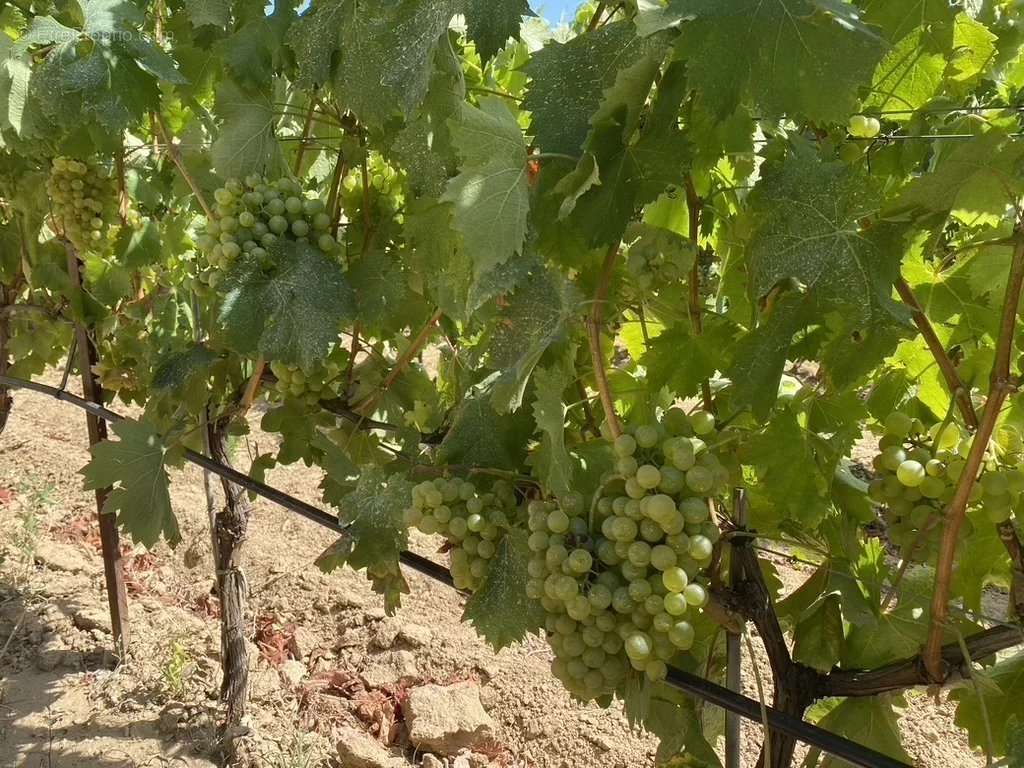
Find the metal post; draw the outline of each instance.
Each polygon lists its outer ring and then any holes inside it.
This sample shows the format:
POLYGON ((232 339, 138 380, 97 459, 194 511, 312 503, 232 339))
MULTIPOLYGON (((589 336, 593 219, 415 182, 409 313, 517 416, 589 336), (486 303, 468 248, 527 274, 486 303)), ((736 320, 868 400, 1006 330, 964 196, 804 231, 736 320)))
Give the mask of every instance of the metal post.
MULTIPOLYGON (((741 634, 727 632, 726 637, 727 664, 726 679, 726 688, 737 693, 741 693, 742 659, 741 634)), ((726 711, 725 747, 725 768, 741 768, 741 718, 735 711, 726 711)), ((734 521, 738 530, 744 529, 747 521, 746 497, 743 489, 735 489, 733 495, 734 521)), ((730 577, 730 586, 734 586, 743 574, 737 557, 731 556, 729 565, 730 577)), ((729 549, 734 550, 736 544, 731 544, 729 549)))

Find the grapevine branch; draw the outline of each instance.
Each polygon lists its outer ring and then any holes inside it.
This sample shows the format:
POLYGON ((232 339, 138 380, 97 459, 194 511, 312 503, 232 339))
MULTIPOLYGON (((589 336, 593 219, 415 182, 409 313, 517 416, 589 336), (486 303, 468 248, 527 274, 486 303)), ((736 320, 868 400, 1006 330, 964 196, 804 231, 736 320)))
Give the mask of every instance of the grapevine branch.
MULTIPOLYGON (((700 228, 703 202, 697 193, 691 176, 687 175, 685 180, 686 200, 688 212, 688 223, 689 237, 694 247, 696 253, 691 271, 689 283, 689 310, 694 336, 700 336, 703 332, 703 323, 700 290, 700 269, 699 250, 700 228)), ((701 383, 702 399, 705 410, 713 412, 714 407, 709 379, 704 379, 701 383)))
POLYGON ((296 177, 300 173, 305 151, 311 130, 315 111, 316 101, 311 98, 304 121, 300 142, 299 141, 293 166, 293 173, 296 177))
POLYGON ((435 328, 443 313, 439 309, 428 320, 397 361, 384 380, 380 388, 355 405, 353 409, 357 412, 371 414, 376 407, 405 369, 434 333, 435 328))
POLYGON ((943 378, 963 417, 966 424, 973 429, 978 429, 978 419, 968 389, 960 378, 953 363, 920 304, 911 287, 903 277, 896 280, 896 289, 902 301, 910 308, 913 320, 941 371, 943 378))
POLYGON ((935 682, 943 681, 945 674, 942 653, 942 640, 947 614, 958 536, 965 517, 969 495, 980 471, 985 451, 995 428, 1003 402, 1016 385, 1010 374, 1010 360, 1013 344, 1013 339, 1024 274, 1024 237, 1015 246, 1007 284, 994 361, 990 378, 989 394, 961 476, 946 511, 946 517, 936 569, 935 588, 931 606, 930 626, 924 654, 925 667, 935 682))
POLYGON ((621 424, 615 411, 614 398, 607 376, 601 345, 601 331, 604 320, 604 307, 608 296, 613 268, 618 255, 619 249, 617 244, 608 249, 603 263, 587 323, 589 342, 596 383, 606 420, 613 438, 617 438, 622 433, 621 424))
POLYGON ((181 158, 179 147, 172 143, 170 133, 160 113, 154 113, 155 124, 160 133, 168 154, 179 173, 192 192, 208 220, 212 221, 217 218, 199 186, 188 170, 181 158))

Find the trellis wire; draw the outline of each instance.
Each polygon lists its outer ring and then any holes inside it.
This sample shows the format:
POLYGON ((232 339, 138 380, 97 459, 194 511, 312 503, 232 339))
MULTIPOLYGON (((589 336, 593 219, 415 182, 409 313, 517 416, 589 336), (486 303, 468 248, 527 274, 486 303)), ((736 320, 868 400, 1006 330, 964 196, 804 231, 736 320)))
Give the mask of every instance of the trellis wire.
MULTIPOLYGON (((862 768, 912 768, 907 764, 771 707, 765 706, 768 725, 773 729, 862 768)), ((335 516, 190 449, 186 449, 184 455, 187 460, 255 494, 342 535, 347 531, 335 516)), ((666 682, 676 688, 759 724, 763 722, 762 703, 695 675, 670 666, 666 682)), ((49 385, 0 374, 0 384, 9 388, 30 390, 70 404, 111 423, 126 420, 122 415, 71 393, 49 385)), ((454 586, 448 569, 418 554, 406 551, 399 556, 402 564, 437 581, 454 586)))

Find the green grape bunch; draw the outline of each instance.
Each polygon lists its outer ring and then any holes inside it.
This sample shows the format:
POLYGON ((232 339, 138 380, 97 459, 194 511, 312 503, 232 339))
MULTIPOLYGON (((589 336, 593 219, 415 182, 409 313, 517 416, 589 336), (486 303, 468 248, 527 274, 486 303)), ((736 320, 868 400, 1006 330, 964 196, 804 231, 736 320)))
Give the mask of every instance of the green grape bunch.
MULTIPOLYGON (((926 562, 935 557, 941 533, 944 510, 953 497, 957 483, 964 471, 972 440, 954 423, 936 423, 927 429, 921 420, 896 410, 884 420, 884 434, 879 442, 880 451, 872 461, 878 475, 869 485, 869 497, 882 506, 891 541, 900 548, 905 558, 926 562)), ((982 510, 991 522, 1000 523, 1009 519, 1024 492, 1024 472, 1017 467, 1019 437, 1010 451, 1004 450, 993 440, 986 449, 981 474, 972 488, 968 501, 969 508, 982 510)), ((968 518, 961 527, 961 538, 968 537, 974 528, 968 518)))
POLYGON ((66 238, 79 252, 101 252, 110 239, 111 229, 110 222, 116 217, 117 197, 116 182, 99 165, 61 156, 53 160, 45 188, 51 203, 53 220, 59 234, 66 238))
POLYGON ((617 473, 603 485, 588 516, 578 493, 558 504, 536 500, 529 504, 530 551, 528 595, 540 601, 544 609, 549 642, 555 654, 553 673, 579 698, 592 699, 613 691, 633 668, 655 681, 665 677, 669 660, 692 647, 697 636, 692 616, 707 604, 709 596, 705 581, 720 530, 711 519, 711 499, 726 494, 732 475, 710 447, 719 435, 713 415, 701 410, 689 415, 672 407, 657 424, 642 425, 618 437, 613 444, 617 473))
POLYGON ((405 522, 426 534, 441 534, 447 541, 450 560, 450 568, 455 588, 472 591, 479 588, 487 574, 490 562, 495 556, 501 537, 514 524, 516 516, 516 495, 511 484, 503 480, 496 480, 488 492, 480 493, 474 484, 464 480, 439 478, 417 484, 412 491, 411 506, 405 511, 405 522))
POLYGON ((371 221, 375 240, 381 241, 381 230, 387 230, 387 223, 393 221, 403 202, 401 179, 398 171, 386 162, 379 153, 370 153, 367 162, 366 187, 361 168, 353 171, 344 177, 341 186, 341 202, 346 220, 357 226, 347 228, 350 253, 357 254, 362 252, 365 233, 362 226, 365 221, 371 221))
POLYGON ((625 264, 630 279, 640 294, 655 292, 669 285, 676 285, 686 278, 693 261, 697 256, 692 243, 687 239, 669 230, 644 224, 634 224, 624 238, 629 244, 625 251, 625 264))
POLYGON ((328 255, 336 256, 340 254, 339 244, 330 231, 332 222, 322 199, 307 195, 297 181, 287 178, 272 181, 252 174, 243 181, 233 179, 214 192, 216 219, 206 221, 203 230, 196 239, 197 248, 204 254, 207 268, 199 275, 200 281, 214 288, 244 253, 265 268, 273 267, 269 250, 279 239, 311 243, 328 255))
POLYGON ((288 365, 275 360, 268 365, 276 380, 271 391, 280 399, 301 399, 309 405, 316 405, 319 401, 340 397, 345 384, 341 366, 332 359, 322 362, 317 362, 312 368, 306 369, 296 365, 288 365))

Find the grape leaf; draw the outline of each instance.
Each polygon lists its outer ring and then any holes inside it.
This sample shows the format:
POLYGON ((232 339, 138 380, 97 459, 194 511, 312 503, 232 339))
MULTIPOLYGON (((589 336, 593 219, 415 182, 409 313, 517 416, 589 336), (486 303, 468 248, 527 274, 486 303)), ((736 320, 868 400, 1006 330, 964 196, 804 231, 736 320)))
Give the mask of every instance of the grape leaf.
POLYGON ((522 104, 522 108, 532 113, 531 130, 541 151, 576 155, 586 140, 592 120, 598 121, 607 115, 596 114, 607 91, 614 87, 617 91, 609 96, 612 111, 621 103, 626 105, 627 116, 622 122, 622 131, 629 132, 634 127, 649 90, 659 62, 665 51, 661 38, 640 38, 628 21, 612 23, 578 36, 565 43, 551 42, 532 56, 523 71, 534 80, 522 104))
POLYGON ((408 116, 423 100, 429 87, 435 50, 439 44, 447 45, 447 29, 457 7, 455 0, 409 0, 399 3, 366 2, 362 0, 350 0, 340 20, 340 60, 335 77, 335 90, 341 104, 356 113, 362 122, 379 125, 396 113, 408 116))
POLYGON ((214 26, 220 28, 227 28, 231 19, 231 0, 185 0, 185 7, 192 25, 197 28, 204 26, 214 26))
POLYGON ((413 248, 407 257, 412 268, 422 276, 425 294, 449 317, 462 321, 466 320, 472 308, 467 307, 470 285, 473 279, 473 266, 452 226, 452 205, 431 199, 412 200, 406 219, 406 235, 413 248))
POLYGON ((830 478, 825 477, 819 469, 811 442, 792 411, 786 409, 778 413, 762 432, 751 436, 742 448, 741 463, 755 468, 759 483, 755 497, 763 496, 770 500, 776 512, 804 527, 810 528, 819 523, 827 511, 827 494, 830 478))
POLYGON ((472 624, 476 630, 496 651, 522 640, 529 633, 537 631, 543 626, 544 612, 539 602, 526 596, 526 584, 529 579, 526 566, 532 554, 527 544, 527 534, 524 530, 509 530, 500 540, 494 557, 490 562, 483 582, 466 603, 462 619, 472 624))
POLYGON ((346 528, 346 533, 317 559, 317 566, 328 573, 345 564, 356 570, 365 569, 376 591, 384 595, 386 611, 391 615, 400 604, 401 593, 408 593, 408 586, 399 568, 400 556, 407 546, 408 532, 404 520, 404 511, 409 506, 413 484, 400 475, 389 475, 382 469, 375 467, 364 467, 354 490, 342 497, 338 504, 340 521, 346 528))
POLYGON ((690 84, 698 89, 711 112, 720 119, 730 115, 746 98, 768 115, 801 115, 816 121, 844 122, 857 105, 857 89, 868 83, 874 68, 885 49, 884 43, 859 17, 858 8, 841 0, 780 0, 771 4, 753 0, 672 0, 667 13, 682 23, 678 51, 689 63, 690 84))
POLYGON ((525 410, 514 413, 499 414, 492 408, 490 393, 483 389, 470 393, 457 407, 452 418, 452 423, 440 446, 439 457, 441 462, 473 466, 515 470, 520 468, 525 458, 525 444, 533 430, 534 425, 532 417, 525 410))
POLYGON ((221 176, 241 178, 252 173, 276 175, 283 169, 283 155, 274 133, 275 113, 269 98, 265 95, 244 90, 232 81, 224 81, 218 89, 215 108, 216 115, 221 119, 219 134, 210 148, 210 153, 214 167, 221 176))
POLYGON ((957 702, 955 721, 956 725, 966 730, 970 744, 977 748, 988 749, 987 725, 991 727, 992 745, 996 754, 1005 754, 1007 750, 1008 722, 1013 718, 1024 721, 1024 698, 1020 694, 1024 681, 1024 653, 1019 652, 997 662, 987 670, 973 669, 972 676, 979 684, 968 684, 951 692, 949 697, 957 702))
POLYGON ((169 480, 164 464, 167 448, 151 424, 143 421, 124 420, 113 424, 110 428, 119 439, 100 442, 90 448, 92 459, 81 471, 84 476, 86 489, 96 490, 111 488, 102 508, 103 514, 116 514, 120 525, 137 542, 152 548, 162 536, 173 546, 180 542, 181 537, 171 503, 169 491, 169 480))
POLYGON ((841 657, 844 643, 844 627, 839 594, 832 593, 825 596, 803 616, 796 625, 794 632, 793 659, 826 674, 834 667, 841 657))
POLYGON ((505 262, 522 249, 526 234, 529 205, 526 146, 516 118, 499 98, 480 99, 480 109, 463 103, 459 120, 449 120, 455 145, 462 159, 459 175, 450 182, 442 199, 453 203, 455 228, 462 234, 466 252, 473 263, 476 277, 505 262))
POLYGON ((987 585, 994 584, 1005 587, 1009 586, 1011 575, 1011 563, 996 526, 991 524, 984 510, 973 510, 968 513, 968 519, 973 527, 971 533, 959 542, 950 595, 962 597, 965 607, 974 611, 982 611, 982 593, 987 585))
POLYGON ((887 117, 901 122, 912 119, 914 112, 929 102, 940 90, 944 81, 947 51, 943 30, 930 27, 919 27, 898 42, 880 61, 875 71, 871 87, 872 92, 864 106, 889 113, 887 117))
POLYGON ((707 315, 701 336, 694 336, 687 322, 669 328, 651 339, 640 361, 647 371, 647 378, 653 388, 667 387, 677 396, 685 398, 699 393, 702 382, 713 377, 720 367, 724 368, 727 361, 722 352, 729 350, 737 334, 737 328, 723 316, 707 315))
POLYGON ((534 373, 535 393, 533 412, 537 427, 542 434, 541 443, 544 449, 542 454, 544 461, 538 465, 535 461, 535 469, 544 487, 558 498, 568 495, 574 488, 573 480, 574 472, 573 464, 565 443, 565 407, 562 400, 563 392, 572 380, 571 372, 560 366, 548 368, 537 368, 534 373))
POLYGON ((203 344, 195 344, 187 349, 170 354, 162 358, 154 370, 152 382, 153 389, 165 394, 181 395, 199 381, 204 382, 209 374, 210 366, 218 359, 218 355, 203 344))
POLYGON ((330 345, 336 340, 341 322, 353 318, 353 296, 339 265, 309 244, 280 240, 268 250, 275 265, 267 272, 254 260, 241 260, 229 274, 225 283, 226 291, 219 318, 227 343, 243 354, 258 354, 264 358, 309 367, 326 356, 330 345))
MULTIPOLYGON (((880 752, 905 763, 912 762, 902 745, 897 723, 896 706, 903 706, 902 697, 884 695, 870 698, 846 698, 819 721, 818 725, 838 735, 880 752)), ((831 768, 846 768, 851 765, 844 761, 827 757, 821 765, 831 768)))
POLYGON ((592 187, 579 198, 567 221, 587 236, 588 243, 592 248, 620 241, 627 224, 641 206, 656 199, 666 189, 681 186, 690 148, 685 137, 674 124, 664 127, 654 122, 648 123, 636 141, 623 141, 625 110, 621 110, 595 126, 586 149, 596 157, 601 181, 600 185, 592 187))
POLYGON ((302 16, 291 25, 287 35, 287 43, 294 53, 297 67, 296 83, 303 88, 319 87, 327 83, 332 79, 332 62, 339 43, 341 27, 349 10, 349 0, 316 0, 302 16))
POLYGON ((877 207, 876 191, 868 177, 841 162, 823 162, 817 152, 804 145, 799 145, 782 165, 764 177, 751 195, 751 206, 763 217, 749 244, 749 257, 754 294, 763 298, 781 281, 794 278, 807 287, 807 295, 819 306, 843 305, 844 311, 856 313, 865 320, 876 314, 879 308, 891 309, 892 284, 898 273, 898 261, 887 251, 879 248, 869 232, 864 232, 860 222, 877 207))
POLYGON ((311 446, 317 432, 317 426, 333 426, 334 418, 329 414, 322 411, 311 412, 303 401, 287 397, 280 405, 270 408, 264 415, 261 421, 261 429, 280 435, 277 457, 279 463, 285 465, 301 460, 307 460, 312 458, 311 446))
POLYGON ((417 113, 396 136, 390 150, 406 170, 411 188, 417 195, 437 196, 441 194, 445 183, 454 173, 457 161, 448 120, 457 118, 465 98, 465 83, 459 60, 448 46, 439 48, 435 56, 436 69, 431 79, 429 89, 417 113))
POLYGON ((868 0, 860 4, 864 10, 864 21, 882 28, 887 38, 894 41, 903 37, 919 27, 939 25, 952 20, 955 11, 948 0, 868 0))
POLYGON ((563 220, 571 214, 579 198, 593 187, 600 184, 600 175, 596 160, 593 154, 585 152, 576 167, 560 179, 551 191, 551 195, 556 195, 563 198, 558 210, 558 220, 563 220))
POLYGON ((161 241, 160 228, 157 223, 151 220, 146 220, 139 229, 124 228, 118 240, 118 249, 121 255, 121 261, 128 269, 136 269, 154 264, 160 260, 163 254, 161 241))
POLYGON ((660 739, 655 759, 656 764, 677 764, 670 758, 681 754, 685 755, 684 765, 700 768, 721 768, 721 761, 706 737, 707 731, 696 711, 694 700, 682 692, 662 682, 651 683, 640 677, 640 683, 630 681, 626 686, 623 702, 626 715, 631 725, 641 725, 660 739))
POLYGON ((1006 758, 1008 768, 1024 768, 1024 724, 1014 715, 1007 720, 1006 727, 1006 758))
POLYGON ((571 284, 559 274, 538 265, 499 307, 488 347, 487 363, 499 373, 491 383, 492 403, 499 413, 518 408, 531 373, 545 351, 553 344, 564 338, 569 320, 576 311, 580 298, 571 284))
POLYGON ((936 212, 952 212, 958 217, 975 224, 992 223, 1002 216, 1008 203, 1021 195, 1022 185, 1020 177, 1014 170, 1024 156, 1024 142, 1014 141, 999 130, 991 130, 969 140, 955 142, 956 146, 939 154, 932 171, 914 180, 904 188, 890 212, 895 213, 915 208, 936 212))
POLYGON ((504 47, 510 38, 518 39, 523 16, 531 17, 535 16, 529 5, 528 0, 465 0, 464 12, 466 19, 468 37, 475 43, 477 51, 484 63, 504 47))
POLYGON ((407 279, 400 263, 385 251, 374 251, 355 261, 345 274, 345 278, 355 299, 356 314, 363 325, 372 331, 388 328, 398 331, 404 324, 404 311, 412 304, 407 279))
POLYGON ((928 632, 927 611, 919 605, 901 605, 891 611, 882 613, 874 625, 852 626, 843 649, 842 666, 849 669, 870 669, 883 665, 895 658, 911 658, 920 651, 928 632))

